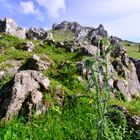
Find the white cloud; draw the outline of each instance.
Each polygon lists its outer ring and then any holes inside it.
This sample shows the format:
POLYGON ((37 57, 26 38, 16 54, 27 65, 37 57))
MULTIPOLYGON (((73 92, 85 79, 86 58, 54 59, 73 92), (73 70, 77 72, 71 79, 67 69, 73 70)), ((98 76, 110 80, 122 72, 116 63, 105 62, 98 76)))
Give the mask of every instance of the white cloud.
POLYGON ((39 5, 45 8, 45 9, 48 13, 48 15, 55 18, 59 16, 59 12, 62 10, 63 12, 65 9, 65 4, 64 0, 36 0, 39 5))
POLYGON ((35 6, 33 2, 31 1, 29 1, 25 2, 21 1, 19 6, 19 10, 24 14, 26 15, 31 14, 35 15, 39 20, 44 20, 44 18, 41 13, 39 9, 35 8, 35 6))

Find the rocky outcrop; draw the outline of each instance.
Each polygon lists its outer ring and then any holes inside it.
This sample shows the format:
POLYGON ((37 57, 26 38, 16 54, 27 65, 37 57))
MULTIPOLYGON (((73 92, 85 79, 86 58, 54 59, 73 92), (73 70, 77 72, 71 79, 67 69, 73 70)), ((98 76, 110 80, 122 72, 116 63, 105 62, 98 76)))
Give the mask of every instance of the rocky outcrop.
MULTIPOLYGON (((121 93, 126 99, 130 101, 131 100, 135 97, 139 95, 140 89, 140 84, 137 75, 135 67, 131 60, 128 57, 126 51, 122 48, 124 47, 118 47, 114 49, 110 57, 110 61, 108 63, 108 68, 107 70, 109 75, 108 76, 110 77, 108 82, 111 89, 115 89, 121 93)), ((106 76, 106 68, 104 64, 106 63, 104 59, 105 58, 99 57, 101 56, 97 57, 95 51, 93 51, 95 53, 90 53, 90 55, 95 56, 95 64, 96 62, 99 63, 94 65, 99 65, 98 71, 99 79, 100 86, 104 85, 105 80, 106 76)), ((84 76, 88 79, 92 79, 90 78, 92 74, 90 69, 86 68, 85 64, 84 62, 80 62, 76 64, 78 69, 79 73, 84 76)), ((117 94, 116 90, 115 93, 116 94, 117 94)), ((91 52, 93 52, 92 51, 88 51, 91 52)), ((114 92, 113 90, 112 92, 114 92)))
POLYGON ((136 68, 136 71, 138 76, 139 82, 140 80, 140 60, 132 58, 129 59, 134 63, 134 64, 136 68))
POLYGON ((31 28, 27 31, 26 35, 28 40, 29 39, 38 40, 36 39, 40 40, 44 40, 47 39, 48 35, 47 31, 44 30, 40 28, 41 29, 35 28, 31 28))
POLYGON ((92 41, 92 39, 93 39, 98 35, 102 37, 108 37, 108 34, 106 30, 105 30, 103 25, 101 23, 96 29, 92 29, 88 34, 88 38, 92 41))
POLYGON ((59 30, 61 29, 66 30, 70 30, 74 32, 75 33, 76 33, 78 39, 85 38, 89 38, 87 39, 92 40, 92 38, 96 36, 96 35, 100 35, 104 37, 107 37, 108 35, 107 31, 104 29, 103 25, 100 24, 99 27, 95 28, 90 27, 86 27, 82 26, 78 23, 77 22, 73 22, 63 21, 62 23, 58 24, 53 24, 52 28, 54 29, 52 30, 59 30))
POLYGON ((10 18, 3 18, 5 19, 1 19, 0 22, 0 32, 5 33, 18 37, 22 39, 25 39, 26 37, 26 30, 18 26, 16 22, 14 22, 16 21, 10 18))
POLYGON ((130 100, 134 97, 138 95, 140 91, 140 84, 137 76, 136 69, 134 65, 130 59, 128 58, 127 53, 123 48, 124 47, 118 47, 112 52, 112 56, 114 59, 114 61, 112 61, 112 64, 114 68, 117 73, 117 78, 118 76, 117 82, 116 80, 114 84, 115 88, 116 88, 120 91, 130 100))
POLYGON ((39 72, 37 71, 28 70, 26 71, 22 71, 16 74, 15 75, 12 80, 5 84, 0 91, 0 118, 1 118, 6 121, 12 119, 12 118, 17 116, 20 113, 25 113, 22 115, 32 115, 32 110, 34 110, 36 115, 42 114, 46 110, 45 106, 43 102, 43 96, 42 91, 47 90, 50 82, 49 79, 39 72))

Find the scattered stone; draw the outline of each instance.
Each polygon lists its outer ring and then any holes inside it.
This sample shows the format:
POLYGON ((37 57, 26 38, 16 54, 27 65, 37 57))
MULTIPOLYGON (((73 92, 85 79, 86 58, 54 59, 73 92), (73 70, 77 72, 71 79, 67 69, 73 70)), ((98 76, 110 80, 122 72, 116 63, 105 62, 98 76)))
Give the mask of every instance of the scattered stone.
POLYGON ((41 114, 46 110, 45 106, 43 103, 43 96, 42 92, 43 90, 47 90, 50 82, 49 79, 39 72, 37 71, 28 70, 26 71, 22 71, 16 74, 15 75, 12 80, 5 84, 0 91, 0 110, 1 110, 0 114, 0 118, 1 118, 5 121, 12 119, 12 118, 17 116, 22 109, 28 113, 23 115, 31 115, 32 113, 31 109, 32 110, 34 110, 36 115, 41 114))
POLYGON ((47 39, 49 40, 53 40, 53 34, 49 32, 48 31, 47 39))
POLYGON ((65 46, 63 42, 57 42, 57 47, 60 48, 64 48, 65 46))
POLYGON ((45 60, 41 60, 40 56, 39 56, 35 54, 31 57, 33 58, 28 59, 26 63, 22 66, 21 66, 20 70, 29 70, 27 69, 31 70, 35 70, 40 71, 47 70, 48 68, 51 64, 51 62, 47 60, 49 59, 45 58, 45 60))
POLYGON ((28 52, 32 52, 33 51, 35 47, 33 43, 34 42, 28 41, 27 41, 23 43, 24 49, 28 51, 28 52))

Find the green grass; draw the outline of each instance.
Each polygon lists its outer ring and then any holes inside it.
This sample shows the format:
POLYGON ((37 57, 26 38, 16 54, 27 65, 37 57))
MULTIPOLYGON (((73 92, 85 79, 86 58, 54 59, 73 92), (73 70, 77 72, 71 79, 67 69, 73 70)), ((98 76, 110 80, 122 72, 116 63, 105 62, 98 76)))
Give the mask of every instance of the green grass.
POLYGON ((126 42, 123 43, 125 49, 127 50, 129 58, 130 57, 134 57, 132 58, 140 59, 139 45, 137 43, 133 43, 133 46, 131 46, 126 42))
POLYGON ((97 138, 96 137, 96 125, 94 108, 90 105, 88 100, 77 99, 80 101, 73 101, 71 100, 70 104, 66 104, 65 107, 61 108, 54 106, 48 111, 44 117, 34 118, 32 119, 30 123, 25 122, 20 118, 12 121, 7 124, 8 125, 1 124, 0 129, 1 129, 0 134, 0 139, 5 140, 23 140, 27 139, 32 140, 64 140, 62 139, 71 140, 83 140, 88 139, 88 140, 97 138))
POLYGON ((71 30, 50 30, 50 31, 53 35, 54 40, 59 41, 65 41, 63 40, 73 41, 76 36, 71 30))
POLYGON ((129 110, 132 115, 140 115, 140 98, 139 97, 135 99, 133 99, 133 100, 129 102, 127 101, 123 101, 115 99, 111 99, 110 102, 111 106, 112 104, 124 107, 129 110))
MULTIPOLYGON (((95 107, 94 93, 92 93, 93 98, 87 98, 83 96, 91 95, 91 91, 87 91, 88 81, 84 78, 81 79, 83 80, 79 80, 79 75, 76 70, 76 66, 75 62, 77 62, 83 59, 83 56, 78 54, 74 52, 72 53, 68 52, 63 48, 57 48, 53 46, 46 45, 42 46, 39 45, 40 41, 32 41, 36 46, 34 52, 29 52, 14 48, 15 46, 23 42, 25 40, 21 40, 15 37, 12 37, 8 35, 3 35, 3 39, 0 40, 0 45, 4 45, 3 55, 0 55, 0 63, 9 60, 21 60, 24 62, 34 54, 34 53, 40 55, 44 60, 44 55, 52 64, 47 70, 43 71, 44 75, 48 77, 51 82, 48 91, 44 92, 44 102, 51 103, 51 106, 47 112, 44 116, 30 118, 30 121, 26 121, 20 116, 11 121, 6 124, 0 123, 0 140, 62 140, 95 140, 97 133, 97 127, 99 122, 97 122, 97 113, 95 107), (84 97, 77 98, 75 97, 77 96, 79 97, 79 95, 84 97), (60 104, 56 102, 62 100, 60 104), (60 95, 56 95, 56 93, 60 93, 60 95)), ((114 104, 125 107, 133 114, 140 115, 140 102, 139 98, 138 98, 130 102, 126 102, 115 99, 111 99, 109 104, 111 105, 114 104)), ((59 41, 63 41, 67 38, 70 42, 75 36, 72 32, 63 30, 59 31, 52 30, 55 40, 59 41)), ((133 56, 136 58, 140 57, 140 53, 137 51, 136 47, 131 47, 126 44, 125 43, 129 56, 133 56)), ((7 82, 12 78, 9 74, 0 80, 0 88, 7 82)), ((0 67, 10 67, 10 65, 3 65, 0 67)), ((110 128, 112 135, 114 129, 110 128)))

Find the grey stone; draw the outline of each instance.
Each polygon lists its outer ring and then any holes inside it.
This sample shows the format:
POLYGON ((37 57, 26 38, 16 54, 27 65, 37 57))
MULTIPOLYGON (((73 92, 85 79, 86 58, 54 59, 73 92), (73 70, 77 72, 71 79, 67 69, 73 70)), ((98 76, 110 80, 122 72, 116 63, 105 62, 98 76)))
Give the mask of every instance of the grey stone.
POLYGON ((23 49, 29 51, 27 52, 32 52, 34 50, 35 46, 33 43, 34 42, 28 41, 25 42, 21 45, 23 45, 23 49))
POLYGON ((88 46, 83 48, 83 54, 92 56, 96 56, 97 54, 98 48, 97 47, 92 45, 88 45, 88 46))
POLYGON ((12 119, 12 118, 17 116, 22 109, 27 112, 29 113, 23 115, 31 115, 31 111, 34 107, 35 114, 42 114, 46 109, 44 104, 43 103, 43 94, 41 93, 43 90, 47 90, 50 82, 49 79, 39 72, 37 71, 28 70, 26 71, 22 71, 16 74, 15 75, 12 80, 5 84, 0 91, 0 108, 1 112, 0 113, 0 117, 5 121, 12 119))

